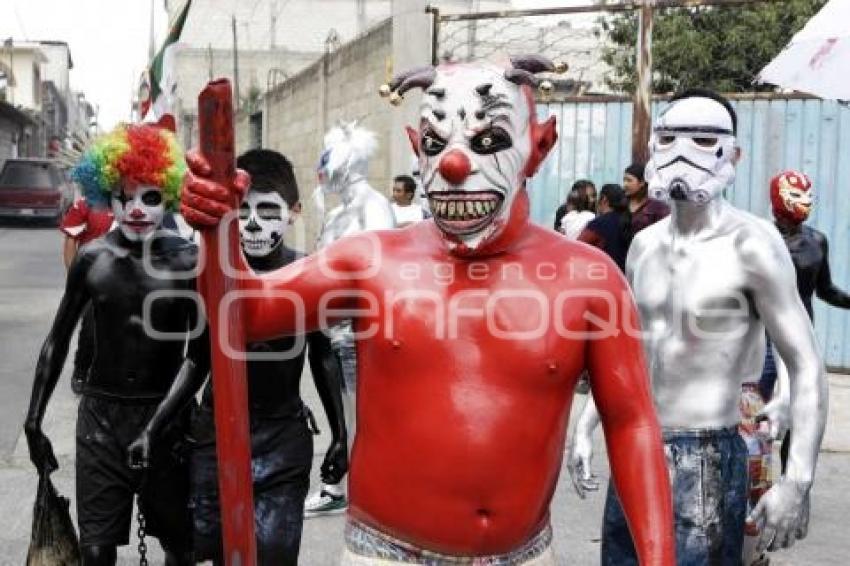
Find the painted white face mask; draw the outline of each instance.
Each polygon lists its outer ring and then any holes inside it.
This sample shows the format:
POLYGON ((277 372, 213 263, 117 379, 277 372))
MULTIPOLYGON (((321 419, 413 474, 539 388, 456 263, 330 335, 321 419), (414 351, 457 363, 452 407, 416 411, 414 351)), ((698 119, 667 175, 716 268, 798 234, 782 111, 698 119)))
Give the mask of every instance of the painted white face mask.
POLYGON ((693 97, 676 101, 659 117, 650 140, 650 160, 646 168, 649 196, 663 200, 671 199, 703 205, 722 194, 723 190, 734 181, 736 143, 731 115, 722 104, 709 98, 693 97))
POLYGON ((529 103, 518 86, 505 79, 504 69, 493 65, 459 65, 444 69, 439 69, 434 83, 426 90, 422 101, 419 145, 421 178, 435 222, 444 233, 460 241, 470 250, 474 250, 497 237, 507 225, 514 200, 525 180, 524 170, 531 154, 530 115, 529 103))
POLYGON ((139 242, 151 238, 160 226, 165 214, 165 205, 161 189, 155 186, 139 185, 134 189, 117 191, 113 192, 111 204, 114 216, 123 235, 130 241, 139 242))
POLYGON ((239 226, 243 250, 246 255, 253 257, 265 257, 281 245, 285 231, 290 224, 291 213, 286 203, 279 193, 273 191, 265 192, 249 190, 239 209, 239 226))
POLYGON ((369 159, 377 147, 377 142, 374 134, 354 122, 334 127, 324 136, 323 149, 317 169, 319 185, 325 193, 340 193, 348 186, 360 180, 366 179, 369 159))

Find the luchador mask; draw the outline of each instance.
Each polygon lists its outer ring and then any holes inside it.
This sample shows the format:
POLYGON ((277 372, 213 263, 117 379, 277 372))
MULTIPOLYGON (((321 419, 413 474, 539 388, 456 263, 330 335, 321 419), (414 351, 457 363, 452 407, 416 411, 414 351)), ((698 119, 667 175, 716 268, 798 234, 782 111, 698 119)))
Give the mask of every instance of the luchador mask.
POLYGON ((736 142, 732 117, 729 111, 719 102, 710 98, 696 96, 675 100, 659 117, 650 140, 650 160, 646 168, 649 196, 663 200, 672 199, 703 205, 720 195, 724 189, 734 181, 735 171, 736 142))
POLYGON ((129 241, 138 242, 151 238, 162 223, 165 213, 165 205, 162 190, 156 186, 126 183, 123 188, 113 191, 111 201, 114 217, 117 222, 122 233, 129 241))
POLYGON ((246 196, 241 203, 239 213, 239 225, 242 247, 246 255, 254 257, 265 257, 282 244, 285 231, 290 224, 291 213, 286 203, 280 194, 274 191, 264 192, 250 189, 246 196))
POLYGON ((809 178, 803 173, 795 171, 786 171, 772 178, 770 184, 770 194, 773 213, 775 218, 785 220, 797 224, 804 222, 809 217, 812 206, 812 184, 809 178))
POLYGON ((419 171, 433 217, 454 252, 469 255, 486 252, 496 242, 519 230, 527 221, 529 204, 524 182, 536 169, 556 140, 554 119, 538 125, 531 88, 539 82, 533 72, 555 70, 552 63, 539 57, 514 58, 509 69, 490 64, 454 64, 416 70, 399 76, 389 85, 398 89, 396 96, 417 85, 424 89, 418 131, 408 127, 409 138, 419 157, 419 171))
POLYGON ((377 144, 374 134, 353 122, 335 127, 325 135, 323 149, 317 169, 319 185, 325 193, 339 193, 347 186, 359 180, 366 178, 368 170, 368 160, 374 152, 377 144))

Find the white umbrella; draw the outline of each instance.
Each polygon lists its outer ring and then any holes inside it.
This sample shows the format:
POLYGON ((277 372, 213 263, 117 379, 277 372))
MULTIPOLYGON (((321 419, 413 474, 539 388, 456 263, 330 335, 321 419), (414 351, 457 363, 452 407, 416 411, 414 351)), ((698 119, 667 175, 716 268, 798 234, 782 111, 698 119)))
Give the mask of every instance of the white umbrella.
POLYGON ((757 82, 773 84, 788 89, 810 93, 825 99, 850 100, 850 0, 830 0, 794 37, 781 53, 763 69, 757 78, 757 82))

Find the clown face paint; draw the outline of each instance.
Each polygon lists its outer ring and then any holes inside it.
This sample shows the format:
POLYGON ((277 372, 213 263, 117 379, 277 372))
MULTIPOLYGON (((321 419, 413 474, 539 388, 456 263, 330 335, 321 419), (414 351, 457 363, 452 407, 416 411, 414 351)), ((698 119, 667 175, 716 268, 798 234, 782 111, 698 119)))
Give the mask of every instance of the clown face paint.
POLYGON ((276 249, 282 243, 284 233, 291 221, 291 214, 287 205, 279 193, 250 190, 241 204, 239 211, 239 226, 243 250, 246 255, 253 257, 262 257, 266 256, 276 249))
POLYGON ((651 197, 665 200, 670 199, 691 202, 698 205, 704 205, 721 194, 724 189, 734 181, 736 145, 731 116, 723 105, 709 98, 695 97, 674 101, 659 118, 650 141, 650 161, 647 165, 646 176, 651 197))
POLYGON ((138 242, 149 239, 161 225, 165 212, 165 208, 162 191, 158 187, 146 185, 138 185, 113 192, 111 203, 114 217, 118 224, 123 235, 132 242, 138 242))
POLYGON ((504 69, 493 65, 452 65, 438 69, 436 79, 423 95, 418 143, 421 177, 436 224, 444 234, 452 247, 465 246, 471 253, 498 237, 508 223, 515 197, 524 185, 527 167, 532 151, 531 108, 527 92, 504 78, 504 69))
POLYGON ((812 184, 810 180, 805 174, 795 171, 786 171, 773 178, 770 185, 772 209, 775 218, 785 220, 795 224, 803 223, 809 216, 812 206, 812 184))

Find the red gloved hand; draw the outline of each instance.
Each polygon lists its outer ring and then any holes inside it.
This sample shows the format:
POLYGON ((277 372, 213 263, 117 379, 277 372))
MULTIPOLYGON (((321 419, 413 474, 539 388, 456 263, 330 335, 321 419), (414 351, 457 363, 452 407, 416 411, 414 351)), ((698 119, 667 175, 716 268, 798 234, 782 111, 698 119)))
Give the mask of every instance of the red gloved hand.
POLYGON ((210 179, 211 168, 205 158, 198 152, 193 150, 186 154, 186 160, 190 170, 184 178, 181 197, 181 213, 188 224, 194 228, 199 229, 207 228, 216 226, 224 215, 234 209, 234 201, 239 204, 250 186, 250 176, 244 170, 236 169, 235 174, 228 187, 210 179), (235 194, 239 199, 234 199, 235 194))

